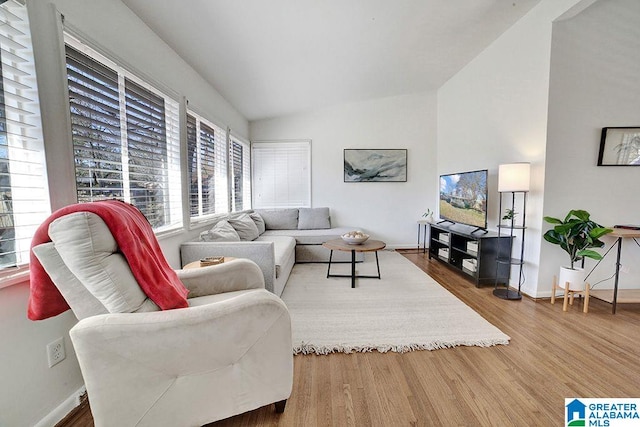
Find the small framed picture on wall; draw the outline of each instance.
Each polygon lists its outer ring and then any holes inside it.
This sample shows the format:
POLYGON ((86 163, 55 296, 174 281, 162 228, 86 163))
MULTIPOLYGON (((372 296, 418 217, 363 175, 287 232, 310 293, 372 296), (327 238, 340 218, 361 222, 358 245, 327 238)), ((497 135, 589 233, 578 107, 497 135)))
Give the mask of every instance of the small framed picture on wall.
POLYGON ((602 130, 598 161, 598 166, 640 166, 640 127, 605 127, 602 130))

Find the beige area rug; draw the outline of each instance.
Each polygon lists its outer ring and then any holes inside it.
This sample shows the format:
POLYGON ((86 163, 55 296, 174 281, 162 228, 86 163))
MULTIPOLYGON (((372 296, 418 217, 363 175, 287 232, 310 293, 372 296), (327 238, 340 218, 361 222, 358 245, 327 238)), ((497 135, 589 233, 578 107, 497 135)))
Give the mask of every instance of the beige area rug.
MULTIPOLYGON (((295 264, 282 296, 290 312, 292 319, 294 354, 327 354, 335 352, 363 352, 376 350, 380 352, 404 352, 416 350, 432 350, 457 346, 480 346, 484 347, 508 343, 510 338, 441 286, 437 282, 400 254, 392 251, 379 251, 381 279, 362 278, 356 280, 356 289, 351 289, 351 278, 326 278, 327 264, 295 264)), ((367 253, 364 262, 357 265, 357 273, 365 275, 377 275, 374 253, 367 253)), ((331 274, 350 274, 350 264, 332 264, 331 274)))

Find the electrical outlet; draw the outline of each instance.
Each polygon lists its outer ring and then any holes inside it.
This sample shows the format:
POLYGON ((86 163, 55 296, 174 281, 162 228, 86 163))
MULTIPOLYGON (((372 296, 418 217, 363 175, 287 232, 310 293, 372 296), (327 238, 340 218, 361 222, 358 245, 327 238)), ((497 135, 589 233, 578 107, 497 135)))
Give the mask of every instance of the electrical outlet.
POLYGON ((630 268, 628 266, 624 265, 620 265, 620 271, 623 273, 629 274, 630 272, 630 268))
POLYGON ((50 368, 52 367, 66 358, 65 348, 64 343, 64 338, 60 337, 47 345, 48 364, 50 368))

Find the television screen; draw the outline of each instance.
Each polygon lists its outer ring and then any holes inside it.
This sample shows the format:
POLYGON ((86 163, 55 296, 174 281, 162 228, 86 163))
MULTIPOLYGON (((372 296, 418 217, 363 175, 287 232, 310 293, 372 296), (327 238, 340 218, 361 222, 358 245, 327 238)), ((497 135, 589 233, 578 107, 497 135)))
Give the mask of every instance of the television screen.
POLYGON ((451 222, 469 225, 484 229, 487 227, 487 170, 479 170, 460 173, 444 175, 440 175, 440 190, 439 213, 440 218, 451 222))

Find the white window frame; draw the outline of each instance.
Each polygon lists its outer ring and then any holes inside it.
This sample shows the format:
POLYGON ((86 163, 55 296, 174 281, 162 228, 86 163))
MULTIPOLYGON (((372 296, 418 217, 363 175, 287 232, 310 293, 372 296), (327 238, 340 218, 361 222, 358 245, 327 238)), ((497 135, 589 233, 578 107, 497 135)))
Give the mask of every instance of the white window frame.
POLYGON ((13 249, 15 256, 15 265, 0 269, 0 288, 6 287, 24 280, 28 271, 31 241, 36 229, 50 214, 50 205, 46 174, 42 128, 31 37, 26 6, 19 1, 9 0, 0 6, 3 11, 0 18, 2 25, 0 32, 3 36, 0 42, 2 49, 2 74, 5 102, 3 107, 5 114, 6 145, 10 182, 9 202, 4 204, 4 208, 11 210, 10 218, 5 218, 5 222, 13 227, 15 245, 13 249))

